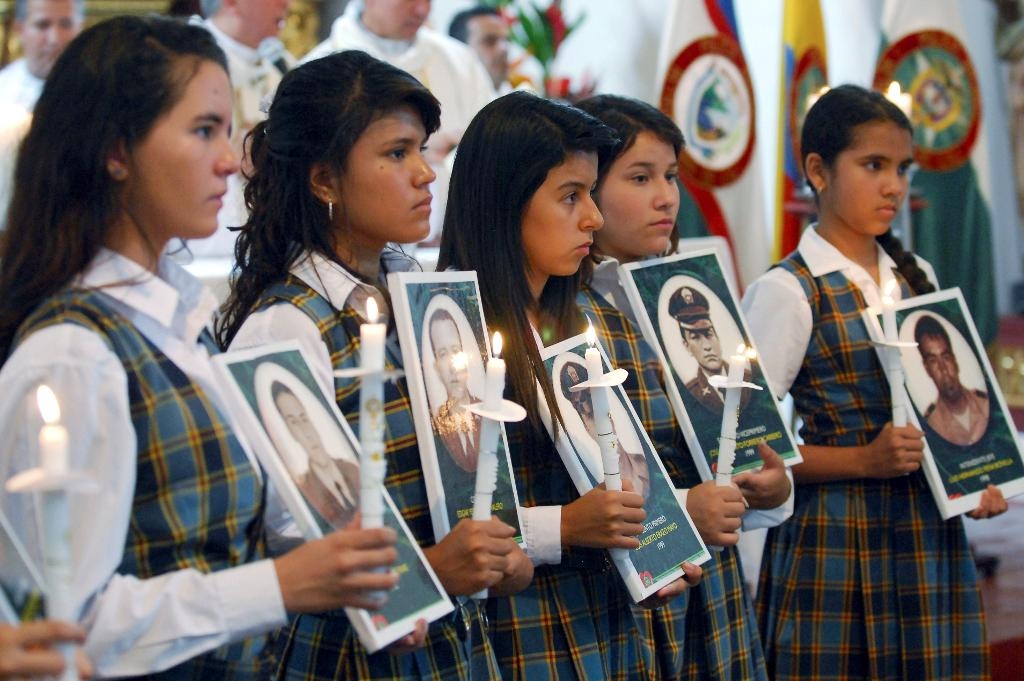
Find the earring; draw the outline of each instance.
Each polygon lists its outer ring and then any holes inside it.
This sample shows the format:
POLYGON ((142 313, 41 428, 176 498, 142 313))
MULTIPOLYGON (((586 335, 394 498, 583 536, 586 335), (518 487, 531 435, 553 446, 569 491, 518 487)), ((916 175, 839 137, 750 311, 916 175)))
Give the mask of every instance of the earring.
POLYGON ((329 200, 328 205, 328 210, 329 222, 333 223, 333 214, 334 216, 333 202, 329 200))
POLYGON ((127 175, 126 169, 120 166, 115 166, 109 170, 111 177, 116 181, 120 181, 125 179, 127 175))

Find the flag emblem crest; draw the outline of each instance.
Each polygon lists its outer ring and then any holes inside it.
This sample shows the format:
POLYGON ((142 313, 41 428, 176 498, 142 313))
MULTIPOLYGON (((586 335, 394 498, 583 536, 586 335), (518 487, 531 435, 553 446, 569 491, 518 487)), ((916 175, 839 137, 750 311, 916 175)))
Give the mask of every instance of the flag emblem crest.
POLYGON ((809 105, 812 96, 817 94, 828 84, 826 73, 827 69, 824 56, 818 48, 810 47, 801 56, 793 70, 792 85, 788 110, 790 115, 788 120, 790 149, 794 163, 801 158, 800 149, 800 134, 809 105))
POLYGON ((957 38, 945 31, 928 30, 907 35, 887 48, 878 62, 874 82, 874 88, 884 90, 893 79, 912 94, 915 153, 915 158, 922 168, 939 172, 955 169, 969 160, 979 132, 981 109, 980 95, 976 74, 967 51, 957 38))
POLYGON ((754 141, 755 110, 751 82, 739 44, 729 35, 717 34, 696 40, 682 49, 669 66, 661 96, 661 109, 674 119, 683 131, 686 142, 681 158, 682 171, 698 183, 709 188, 731 184, 742 175, 752 156, 754 141))

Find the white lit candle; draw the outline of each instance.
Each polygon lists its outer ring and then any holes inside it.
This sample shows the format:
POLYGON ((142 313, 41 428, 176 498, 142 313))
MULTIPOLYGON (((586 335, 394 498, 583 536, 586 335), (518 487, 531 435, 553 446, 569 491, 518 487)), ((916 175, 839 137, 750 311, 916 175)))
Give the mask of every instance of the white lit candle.
POLYGON ((889 85, 885 95, 888 100, 894 104, 910 119, 912 115, 912 96, 910 93, 902 92, 901 87, 899 82, 894 80, 889 85))
POLYGON ((731 356, 722 418, 716 474, 716 485, 721 486, 727 486, 731 484, 732 471, 735 457, 736 435, 739 407, 744 376, 748 366, 748 355, 746 346, 742 343, 737 349, 735 354, 731 356))
POLYGON ((385 418, 383 400, 383 387, 384 353, 386 330, 386 324, 376 323, 378 313, 376 301, 372 297, 367 300, 367 322, 360 326, 361 369, 363 370, 361 378, 359 423, 361 451, 360 476, 360 509, 362 513, 362 527, 373 528, 382 526, 384 508, 382 490, 386 469, 384 449, 385 418))
MULTIPOLYGON (((479 451, 475 481, 475 491, 473 499, 473 520, 486 521, 492 517, 493 496, 496 488, 498 467, 497 448, 500 431, 500 415, 503 408, 503 397, 506 375, 505 361, 500 358, 502 347, 502 338, 500 332, 495 332, 492 338, 491 350, 493 355, 487 361, 482 409, 487 413, 481 416, 479 451)), ((488 598, 488 590, 484 589, 474 594, 473 598, 484 599, 488 598)))
POLYGON ((38 438, 41 466, 50 475, 62 475, 68 473, 68 462, 67 445, 68 437, 66 429, 60 424, 60 407, 54 392, 47 385, 40 385, 37 390, 37 403, 45 425, 40 430, 38 438))
MULTIPOLYGON (((491 517, 493 496, 496 486, 498 462, 497 457, 497 447, 500 430, 499 420, 483 416, 481 420, 480 447, 476 475, 473 520, 486 520, 491 517)), ((506 371, 505 361, 500 358, 502 347, 502 340, 500 332, 495 332, 492 339, 492 355, 487 361, 483 405, 483 409, 491 414, 499 413, 502 408, 506 371)))
MULTIPOLYGON (((589 387, 597 440, 601 451, 606 490, 619 492, 622 488, 620 466, 616 439, 610 416, 608 390, 607 386, 596 385, 589 387)), ((588 382, 600 381, 605 374, 600 351, 597 346, 596 334, 591 323, 588 327, 586 336, 588 345, 585 355, 588 382)))
MULTIPOLYGON (((44 571, 47 584, 47 616, 53 619, 72 622, 76 619, 72 603, 71 580, 71 541, 67 492, 57 484, 42 493, 44 544, 44 571)), ((69 470, 67 449, 68 439, 67 431, 60 423, 60 407, 54 392, 47 385, 40 385, 36 392, 37 404, 44 421, 38 439, 41 466, 47 477, 59 482, 59 478, 67 475, 69 470)), ((59 677, 63 681, 77 681, 78 677, 75 661, 75 646, 71 644, 59 644, 59 648, 65 660, 65 672, 59 677)))
POLYGON ((886 344, 883 353, 886 359, 885 366, 890 388, 892 408, 893 412, 892 421, 894 426, 899 427, 907 425, 907 407, 904 397, 903 384, 904 378, 901 360, 901 351, 897 344, 899 340, 896 319, 894 294, 898 286, 897 279, 891 279, 883 290, 881 298, 882 308, 883 331, 886 344))
MULTIPOLYGON (((610 416, 608 389, 607 385, 594 385, 595 382, 603 382, 605 375, 600 351, 597 346, 597 338, 592 323, 588 323, 586 338, 588 345, 585 355, 585 363, 587 370, 587 382, 591 383, 589 390, 597 439, 601 454, 604 477, 605 489, 609 491, 622 491, 622 484, 617 441, 610 416)), ((630 559, 628 549, 614 548, 609 550, 609 555, 616 564, 626 564, 630 559)))

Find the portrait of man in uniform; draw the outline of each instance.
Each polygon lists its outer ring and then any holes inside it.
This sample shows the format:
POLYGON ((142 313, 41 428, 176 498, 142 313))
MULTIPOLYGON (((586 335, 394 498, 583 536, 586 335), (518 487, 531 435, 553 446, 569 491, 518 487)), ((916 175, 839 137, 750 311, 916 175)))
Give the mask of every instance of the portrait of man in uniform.
MULTIPOLYGON (((574 392, 570 390, 573 386, 586 380, 587 374, 585 367, 574 362, 567 362, 561 367, 559 383, 562 393, 579 415, 587 435, 596 443, 598 442, 595 416, 590 391, 585 389, 574 392)), ((627 452, 623 446, 623 438, 616 436, 616 442, 619 458, 620 473, 623 479, 631 481, 633 490, 646 500, 650 491, 650 475, 645 455, 641 453, 627 452)), ((611 415, 614 428, 618 434, 619 425, 611 415)), ((609 393, 610 403, 614 404, 615 396, 609 393)))
MULTIPOLYGON (((669 299, 668 313, 679 325, 684 347, 697 364, 696 374, 685 383, 685 388, 701 406, 710 412, 720 416, 724 408, 724 391, 713 387, 708 379, 713 375, 728 375, 729 366, 722 353, 721 342, 710 316, 710 306, 707 297, 695 288, 684 286, 674 292, 669 299)), ((750 399, 750 391, 744 390, 741 399, 741 407, 750 399)), ((745 372, 744 380, 750 381, 750 369, 745 372)))
POLYGON ((928 405, 924 412, 927 423, 943 439, 953 444, 964 446, 976 443, 983 437, 988 426, 990 403, 987 392, 967 388, 961 381, 959 362, 953 350, 949 335, 941 323, 932 315, 924 315, 919 318, 914 328, 914 338, 917 343, 925 371, 934 384, 937 391, 936 400, 928 405))
POLYGON ((335 528, 345 527, 351 520, 359 502, 360 472, 358 464, 351 461, 333 457, 328 453, 316 424, 303 403, 291 388, 276 379, 270 386, 272 400, 291 437, 305 454, 307 466, 304 470, 296 466, 291 472, 292 478, 307 501, 320 516, 335 528))
MULTIPOLYGON (((469 366, 458 324, 450 312, 442 307, 437 307, 428 319, 428 329, 433 356, 433 365, 445 392, 446 398, 432 413, 431 423, 434 431, 453 463, 462 471, 471 473, 476 471, 479 454, 480 422, 482 418, 465 408, 482 400, 471 393, 469 386, 469 366)), ((475 344, 470 346, 471 351, 476 351, 475 344)))

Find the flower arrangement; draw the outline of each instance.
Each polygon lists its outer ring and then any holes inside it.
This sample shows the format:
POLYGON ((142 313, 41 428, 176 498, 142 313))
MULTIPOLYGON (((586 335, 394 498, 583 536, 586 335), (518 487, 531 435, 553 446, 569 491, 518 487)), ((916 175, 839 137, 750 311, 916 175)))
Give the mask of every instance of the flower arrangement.
POLYGON ((551 0, 546 7, 533 0, 520 3, 513 0, 492 0, 491 5, 500 9, 510 27, 510 38, 536 59, 541 68, 545 94, 550 97, 574 100, 586 97, 593 92, 593 84, 586 81, 578 91, 571 91, 569 78, 555 76, 551 70, 560 47, 568 37, 585 20, 585 13, 581 13, 572 22, 567 21, 562 11, 561 0, 551 0))

